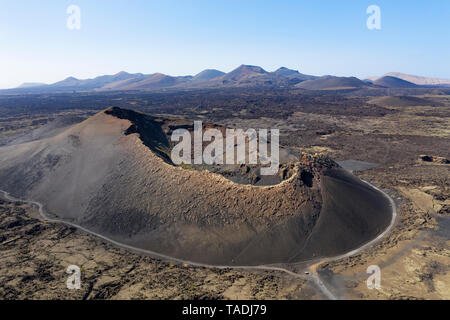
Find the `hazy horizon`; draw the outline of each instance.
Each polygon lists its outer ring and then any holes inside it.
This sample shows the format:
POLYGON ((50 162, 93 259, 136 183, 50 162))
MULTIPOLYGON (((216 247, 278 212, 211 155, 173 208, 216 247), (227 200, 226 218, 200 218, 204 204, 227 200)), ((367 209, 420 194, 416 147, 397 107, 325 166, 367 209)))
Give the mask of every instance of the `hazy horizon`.
POLYGON ((243 64, 257 65, 271 72, 282 66, 307 74, 318 75, 355 76, 362 79, 391 72, 399 72, 427 77, 450 78, 450 45, 448 39, 450 3, 437 0, 412 4, 407 1, 361 1, 357 3, 328 1, 317 3, 310 1, 281 1, 266 3, 251 1, 240 3, 236 1, 221 2, 199 1, 193 5, 179 1, 130 1, 125 3, 91 2, 84 0, 61 1, 51 0, 44 3, 31 3, 21 0, 0 5, 0 37, 2 44, 0 55, 0 89, 13 88, 25 83, 53 83, 71 76, 80 79, 94 78, 106 74, 115 74, 120 71, 150 74, 158 72, 176 76, 196 74, 205 69, 215 69, 228 72, 243 64), (381 8, 381 30, 369 30, 366 25, 368 6, 374 4, 381 8), (81 30, 68 30, 66 23, 70 15, 66 11, 71 4, 81 8, 81 30))

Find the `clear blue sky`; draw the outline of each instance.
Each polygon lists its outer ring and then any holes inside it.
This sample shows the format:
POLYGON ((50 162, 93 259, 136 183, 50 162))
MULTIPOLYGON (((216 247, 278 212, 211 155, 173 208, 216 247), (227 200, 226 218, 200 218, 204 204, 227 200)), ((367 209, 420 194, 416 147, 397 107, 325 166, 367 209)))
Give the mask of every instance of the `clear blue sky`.
POLYGON ((216 68, 227 72, 242 64, 259 65, 270 71, 282 66, 297 69, 301 72, 316 75, 331 74, 363 77, 395 71, 434 77, 450 78, 450 1, 444 0, 412 1, 396 0, 289 1, 235 0, 183 0, 175 1, 123 0, 43 0, 39 1, 19 0, 0 0, 0 88, 14 87, 23 82, 54 82, 68 77, 87 78, 121 71, 150 73, 159 72, 174 75, 194 74, 206 68, 216 68), (66 27, 67 7, 73 3, 81 8, 81 31, 71 31, 66 27), (381 30, 368 30, 366 8, 374 3, 381 8, 381 30))

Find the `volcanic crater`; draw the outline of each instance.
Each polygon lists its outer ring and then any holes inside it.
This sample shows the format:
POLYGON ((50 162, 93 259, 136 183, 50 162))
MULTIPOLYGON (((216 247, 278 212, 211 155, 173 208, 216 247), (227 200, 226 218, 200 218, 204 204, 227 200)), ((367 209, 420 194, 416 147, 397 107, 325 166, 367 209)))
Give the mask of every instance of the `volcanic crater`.
MULTIPOLYGON (((303 154, 300 160, 281 165, 282 173, 277 181, 263 185, 237 183, 229 177, 200 168, 189 168, 174 165, 170 157, 171 143, 168 135, 177 128, 189 128, 193 123, 184 119, 154 116, 120 108, 110 108, 49 137, 25 143, 0 147, 0 189, 10 192, 13 196, 42 203, 47 213, 62 220, 74 223, 106 237, 122 243, 179 259, 212 265, 243 266, 298 262, 346 253, 373 239, 388 226, 392 218, 389 200, 380 192, 343 169, 332 160, 324 156, 303 154)), ((255 171, 244 168, 244 175, 255 171)))

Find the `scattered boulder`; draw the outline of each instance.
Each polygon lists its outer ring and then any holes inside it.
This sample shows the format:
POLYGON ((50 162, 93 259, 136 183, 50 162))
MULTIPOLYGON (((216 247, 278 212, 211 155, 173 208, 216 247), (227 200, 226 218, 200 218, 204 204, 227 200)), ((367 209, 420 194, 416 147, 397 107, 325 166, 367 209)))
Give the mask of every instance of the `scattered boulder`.
POLYGON ((419 158, 421 161, 426 162, 430 162, 442 164, 450 164, 450 160, 446 158, 438 156, 422 155, 420 155, 419 158))

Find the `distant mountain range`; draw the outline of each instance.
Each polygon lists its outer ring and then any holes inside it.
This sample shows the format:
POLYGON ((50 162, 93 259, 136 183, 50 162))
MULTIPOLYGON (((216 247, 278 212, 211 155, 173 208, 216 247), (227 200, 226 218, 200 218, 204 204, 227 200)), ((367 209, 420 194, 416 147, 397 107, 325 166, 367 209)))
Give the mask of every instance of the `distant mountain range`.
POLYGON ((268 72, 261 67, 250 65, 242 65, 228 73, 213 69, 207 69, 194 76, 172 76, 160 73, 148 74, 137 73, 133 74, 122 71, 113 75, 105 75, 90 79, 81 80, 73 77, 69 77, 61 81, 52 84, 26 83, 14 89, 0 90, 4 93, 40 93, 63 92, 108 91, 149 90, 176 88, 198 88, 262 86, 290 87, 311 90, 342 90, 368 88, 416 88, 420 86, 433 87, 444 86, 450 86, 450 80, 429 78, 398 73, 390 73, 380 77, 372 77, 363 81, 355 77, 317 76, 303 74, 298 71, 282 67, 272 72, 268 72))
POLYGON ((388 77, 393 77, 407 81, 416 85, 433 86, 445 85, 449 85, 450 87, 450 79, 444 79, 436 78, 424 77, 415 75, 411 75, 397 72, 391 72, 379 77, 369 77, 368 79, 372 81, 376 81, 380 78, 390 76, 388 77))

